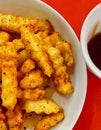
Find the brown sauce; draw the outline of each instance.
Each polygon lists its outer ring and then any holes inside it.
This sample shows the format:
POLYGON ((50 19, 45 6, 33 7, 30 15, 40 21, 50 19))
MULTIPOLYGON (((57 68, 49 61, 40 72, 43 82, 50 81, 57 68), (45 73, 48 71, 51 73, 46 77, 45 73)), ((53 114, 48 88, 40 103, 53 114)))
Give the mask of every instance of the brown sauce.
POLYGON ((88 51, 91 58, 94 64, 101 70, 101 33, 98 33, 96 34, 89 40, 88 45, 88 51))

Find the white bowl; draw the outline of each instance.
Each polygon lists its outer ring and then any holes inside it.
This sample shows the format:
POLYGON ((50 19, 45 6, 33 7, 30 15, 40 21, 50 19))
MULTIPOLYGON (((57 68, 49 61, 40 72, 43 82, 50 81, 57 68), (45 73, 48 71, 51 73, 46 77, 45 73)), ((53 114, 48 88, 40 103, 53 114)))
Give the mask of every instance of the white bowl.
POLYGON ((91 10, 89 14, 87 16, 83 24, 81 31, 80 41, 81 43, 81 47, 83 54, 84 57, 88 67, 91 72, 101 79, 101 70, 98 69, 92 61, 89 55, 88 51, 87 44, 90 38, 93 31, 95 25, 99 22, 101 22, 101 3, 99 4, 91 10))
POLYGON ((71 130, 74 126, 80 114, 83 107, 86 95, 87 80, 87 76, 86 67, 82 54, 79 41, 76 35, 73 30, 69 24, 59 13, 49 6, 43 2, 42 1, 34 0, 0 0, 0 12, 9 13, 15 15, 25 16, 29 16, 33 18, 48 19, 52 24, 55 30, 55 31, 59 32, 62 37, 70 42, 71 42, 72 47, 75 61, 75 68, 71 78, 72 78, 73 85, 75 90, 74 93, 69 96, 61 96, 60 94, 56 93, 55 92, 52 98, 64 108, 65 112, 65 119, 55 127, 51 128, 51 130, 71 130))

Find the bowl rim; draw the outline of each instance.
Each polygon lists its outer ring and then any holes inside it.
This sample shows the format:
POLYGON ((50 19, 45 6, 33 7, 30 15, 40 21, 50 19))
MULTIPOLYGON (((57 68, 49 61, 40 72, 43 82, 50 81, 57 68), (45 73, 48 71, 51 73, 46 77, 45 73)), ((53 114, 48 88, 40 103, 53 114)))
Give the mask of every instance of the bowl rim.
POLYGON ((98 69, 91 59, 89 53, 88 54, 87 44, 84 40, 85 27, 86 27, 88 22, 90 21, 90 17, 93 16, 94 16, 94 15, 99 8, 101 8, 101 3, 98 4, 89 12, 84 21, 81 29, 80 38, 80 42, 81 48, 83 55, 84 58, 89 70, 96 76, 101 79, 101 70, 98 69))

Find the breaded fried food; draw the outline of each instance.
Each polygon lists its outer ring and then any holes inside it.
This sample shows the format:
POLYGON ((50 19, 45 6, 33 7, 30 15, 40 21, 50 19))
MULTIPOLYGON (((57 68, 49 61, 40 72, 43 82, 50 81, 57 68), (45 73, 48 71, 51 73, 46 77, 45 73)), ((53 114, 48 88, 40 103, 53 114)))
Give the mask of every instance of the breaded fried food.
POLYGON ((28 24, 32 24, 34 27, 34 32, 43 31, 47 31, 47 33, 49 33, 53 31, 53 29, 50 23, 46 20, 41 20, 28 18, 24 17, 16 16, 8 14, 4 14, 0 13, 0 29, 6 31, 14 33, 20 34, 20 27, 23 25, 28 24))
POLYGON ((46 36, 46 33, 42 32, 37 33, 39 34, 35 34, 40 40, 41 38, 40 43, 41 44, 43 51, 45 51, 47 53, 49 58, 52 63, 52 65, 55 71, 53 75, 54 79, 54 82, 57 89, 61 94, 68 94, 73 92, 73 88, 72 84, 70 80, 69 74, 65 71, 67 71, 66 68, 67 66, 70 67, 72 66, 74 61, 72 52, 70 44, 62 40, 63 39, 59 36, 58 32, 57 34, 56 32, 48 36, 46 36))
POLYGON ((40 43, 43 47, 43 45, 53 46, 51 47, 56 47, 58 41, 59 43, 61 40, 57 32, 51 32, 53 33, 49 35, 48 36, 46 32, 37 32, 39 33, 35 34, 37 37, 41 39, 40 42, 40 43))
POLYGON ((6 116, 2 106, 0 104, 0 120, 6 121, 6 116))
POLYGON ((50 35, 48 35, 44 32, 39 32, 35 35, 41 39, 40 42, 40 43, 42 46, 46 45, 54 47, 58 49, 59 49, 60 53, 64 59, 64 61, 67 66, 67 67, 71 67, 73 65, 74 61, 74 59, 72 51, 71 44, 69 42, 65 41, 60 37, 59 33, 55 32, 54 32, 50 35))
POLYGON ((2 120, 0 120, 0 130, 8 130, 7 127, 6 123, 2 120))
MULTIPOLYGON (((16 113, 14 111, 10 110, 9 109, 6 113, 8 125, 8 129, 11 130, 21 130, 21 127, 24 120, 23 121, 23 117, 21 113, 16 113)), ((16 111, 18 112, 18 110, 16 111)))
POLYGON ((40 45, 40 40, 34 35, 33 26, 29 25, 31 26, 22 26, 20 32, 21 30, 21 36, 22 40, 25 44, 25 46, 26 50, 31 52, 31 55, 32 59, 36 61, 37 65, 41 68, 45 75, 46 75, 50 77, 53 72, 53 69, 51 64, 46 53, 42 51, 42 49, 40 45))
POLYGON ((7 124, 6 120, 6 116, 3 110, 2 106, 0 106, 0 130, 7 130, 7 125, 6 122, 7 124))
POLYGON ((68 42, 63 41, 61 44, 57 44, 56 48, 60 50, 60 52, 64 59, 64 61, 67 66, 68 67, 69 67, 73 66, 74 62, 74 59, 71 47, 71 44, 68 42))
POLYGON ((15 46, 17 52, 21 51, 21 50, 25 49, 24 43, 23 43, 21 39, 15 39, 12 41, 15 46))
POLYGON ((64 60, 62 56, 61 57, 60 52, 57 48, 50 46, 46 46, 45 44, 44 49, 44 51, 48 54, 51 61, 53 65, 53 67, 55 70, 55 72, 53 76, 55 85, 58 91, 62 94, 69 94, 73 92, 73 88, 72 83, 70 80, 69 74, 66 72, 66 66, 64 64, 64 60))
POLYGON ((0 46, 1 46, 6 42, 10 41, 12 38, 12 37, 9 33, 2 31, 0 31, 0 46))
POLYGON ((34 69, 35 67, 35 62, 30 58, 26 60, 22 65, 20 69, 21 72, 23 73, 27 73, 34 69))
POLYGON ((6 107, 6 108, 13 109, 15 105, 17 102, 17 75, 16 64, 16 60, 13 59, 13 60, 8 59, 8 60, 3 59, 2 62, 2 91, 1 95, 2 101, 2 105, 6 107))
POLYGON ((2 59, 0 57, 0 80, 1 82, 1 78, 2 66, 2 59))
POLYGON ((49 130, 50 128, 51 127, 52 127, 56 125, 61 121, 64 119, 64 111, 62 110, 60 111, 59 112, 48 115, 44 115, 41 119, 42 120, 39 120, 34 129, 35 130, 49 130))
POLYGON ((18 92, 18 98, 22 99, 26 100, 24 99, 33 100, 39 100, 43 98, 45 94, 45 90, 39 89, 41 88, 29 89, 20 89, 19 87, 18 92))
POLYGON ((7 116, 8 128, 10 130, 21 130, 21 127, 24 121, 24 117, 25 119, 24 114, 20 106, 17 104, 14 109, 15 110, 7 110, 6 115, 7 116))
POLYGON ((24 122, 25 116, 25 115, 19 104, 20 103, 16 104, 16 105, 13 111, 14 115, 14 117, 16 121, 17 122, 21 124, 24 122))
POLYGON ((18 52, 18 68, 22 67, 21 66, 24 62, 26 60, 31 57, 30 52, 28 52, 28 51, 24 49, 18 52))
POLYGON ((27 17, 23 17, 0 13, 0 130, 18 130, 25 129, 29 129, 27 125, 34 127, 35 125, 35 130, 48 130, 64 119, 64 112, 63 108, 59 105, 51 98, 54 92, 55 88, 57 89, 59 93, 64 95, 72 93, 74 89, 71 81, 70 76, 67 72, 72 66, 74 62, 72 50, 70 43, 63 40, 60 36, 58 32, 55 32, 51 24, 48 20, 32 19, 27 17), (38 119, 35 119, 37 115, 38 119), (30 121, 31 119, 31 125, 30 121))
POLYGON ((73 52, 72 51, 71 44, 68 42, 63 40, 60 36, 58 32, 53 32, 55 33, 51 33, 53 34, 49 36, 46 38, 46 40, 49 44, 49 40, 51 42, 51 46, 56 47, 58 50, 59 48, 60 53, 64 59, 64 61, 67 66, 67 67, 71 67, 73 65, 74 61, 73 52))
POLYGON ((54 82, 56 89, 57 87, 58 92, 59 92, 64 95, 73 93, 74 91, 74 89, 72 83, 68 74, 66 71, 66 67, 65 66, 61 67, 61 68, 57 70, 53 77, 54 78, 54 82))
POLYGON ((13 45, 10 41, 8 44, 10 45, 6 46, 3 46, 2 53, 2 91, 1 95, 2 103, 3 106, 9 109, 13 109, 15 105, 17 102, 17 60, 16 56, 17 57, 15 49, 14 44, 13 45))
POLYGON ((6 42, 5 45, 1 46, 0 49, 0 54, 2 59, 6 57, 7 58, 8 57, 9 58, 13 58, 17 59, 17 55, 15 45, 14 46, 13 42, 6 42))
POLYGON ((48 55, 50 60, 51 60, 53 67, 55 70, 55 71, 61 67, 62 65, 63 67, 63 60, 64 60, 62 56, 60 55, 60 51, 54 47, 46 45, 43 47, 43 49, 48 55))
POLYGON ((60 111, 61 107, 52 100, 50 99, 44 99, 43 97, 43 99, 36 101, 25 100, 22 104, 23 109, 26 110, 27 113, 31 112, 35 112, 37 114, 46 113, 44 114, 58 113, 56 112, 60 111))
POLYGON ((39 70, 34 70, 30 71, 28 74, 27 72, 25 76, 20 82, 20 87, 24 89, 33 88, 35 88, 42 84, 44 79, 43 76, 42 72, 39 70))

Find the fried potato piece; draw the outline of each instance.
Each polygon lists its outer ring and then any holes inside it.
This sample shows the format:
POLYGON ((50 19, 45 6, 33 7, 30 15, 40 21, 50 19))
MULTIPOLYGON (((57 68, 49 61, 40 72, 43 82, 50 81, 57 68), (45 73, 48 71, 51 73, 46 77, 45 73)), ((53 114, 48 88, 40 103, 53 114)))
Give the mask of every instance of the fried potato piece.
POLYGON ((18 98, 22 99, 35 100, 39 100, 43 98, 45 94, 45 91, 39 88, 31 89, 23 89, 23 90, 19 88, 18 91, 18 98))
POLYGON ((53 67, 55 70, 55 71, 61 67, 62 65, 63 67, 63 58, 60 54, 60 51, 54 47, 46 45, 44 46, 44 50, 48 55, 50 60, 51 60, 53 67))
POLYGON ((41 71, 39 70, 34 70, 32 71, 28 73, 27 72, 25 76, 20 82, 20 87, 24 89, 33 88, 35 88, 42 84, 44 79, 41 71))
POLYGON ((10 58, 12 57, 13 58, 17 59, 17 55, 16 51, 15 46, 12 42, 6 42, 4 46, 0 47, 0 54, 2 59, 6 57, 7 59, 7 57, 10 58))
POLYGON ((2 106, 0 106, 0 130, 7 130, 6 117, 6 116, 3 110, 2 106))
POLYGON ((6 116, 3 110, 2 106, 0 106, 0 120, 6 121, 6 116))
POLYGON ((11 35, 10 34, 6 32, 0 31, 0 73, 1 71, 1 65, 2 67, 1 62, 2 64, 1 59, 2 50, 1 46, 2 46, 7 42, 10 40, 11 40, 11 35))
POLYGON ((61 51, 60 52, 64 59, 65 63, 67 66, 67 67, 71 67, 74 63, 73 52, 72 54, 71 44, 67 42, 62 42, 62 43, 57 45, 56 48, 57 48, 61 51))
POLYGON ((1 96, 1 92, 2 92, 1 88, 2 86, 0 82, 0 98, 1 96))
POLYGON ((7 127, 6 123, 2 120, 0 120, 0 130, 8 130, 7 127))
POLYGON ((36 34, 41 40, 40 44, 42 45, 46 45, 50 46, 55 47, 58 49, 59 49, 60 53, 64 59, 65 63, 68 67, 71 67, 73 65, 74 61, 72 50, 71 45, 69 42, 65 41, 60 37, 59 33, 55 32, 54 32, 50 35, 46 35, 46 33, 42 32, 40 32, 36 34))
POLYGON ((14 44, 17 52, 19 52, 21 50, 25 49, 24 44, 21 40, 22 39, 15 39, 12 41, 14 44))
POLYGON ((60 93, 66 95, 64 94, 68 94, 72 93, 74 89, 73 88, 72 84, 70 80, 70 78, 67 72, 66 71, 66 67, 63 62, 64 61, 62 55, 61 57, 60 52, 57 48, 50 46, 44 46, 44 51, 46 51, 46 52, 49 56, 50 59, 53 64, 53 68, 55 69, 55 72, 53 76, 55 85, 57 89, 60 93))
POLYGON ((30 55, 31 56, 29 52, 24 49, 25 50, 23 50, 19 52, 18 53, 18 68, 22 67, 20 66, 24 63, 25 59, 26 61, 29 57, 30 59, 30 55))
POLYGON ((9 130, 21 130, 21 127, 24 120, 23 119, 22 113, 18 111, 20 110, 18 108, 17 113, 12 111, 13 110, 8 110, 6 113, 7 119, 9 130))
POLYGON ((25 44, 25 46, 26 50, 31 52, 32 55, 32 59, 36 61, 37 65, 41 68, 45 75, 49 76, 50 77, 53 72, 53 69, 46 53, 42 51, 42 49, 40 45, 40 40, 34 35, 33 28, 32 26, 22 26, 21 29, 21 36, 22 40, 25 44))
POLYGON ((64 41, 59 35, 59 33, 55 32, 51 24, 48 20, 43 20, 27 18, 18 16, 14 16, 9 14, 4 14, 0 13, 0 71, 0 127, 1 130, 21 130, 26 117, 25 116, 31 112, 42 117, 39 121, 35 126, 35 130, 49 130, 50 127, 54 126, 58 123, 64 119, 64 112, 62 108, 54 101, 50 97, 53 93, 54 90, 50 92, 51 88, 46 90, 48 84, 50 87, 51 85, 56 87, 58 91, 62 94, 68 94, 73 92, 73 87, 70 78, 69 74, 67 72, 67 68, 71 67, 74 62, 72 50, 70 43, 64 41), (49 96, 45 95, 45 93, 50 93, 49 96), (6 112, 5 110, 6 107, 6 112))
MULTIPOLYGON (((2 71, 2 59, 0 57, 0 74, 2 71)), ((0 77, 0 82, 1 80, 1 75, 0 77)))
POLYGON ((5 32, 5 30, 9 32, 20 34, 20 27, 23 25, 28 24, 32 24, 34 27, 34 32, 41 31, 47 31, 49 34, 52 30, 53 32, 53 29, 50 23, 46 20, 47 21, 41 20, 28 18, 17 16, 12 15, 8 14, 4 14, 0 13, 0 29, 4 30, 5 32))
POLYGON ((12 59, 13 60, 8 59, 8 61, 4 59, 3 58, 2 65, 2 91, 1 95, 2 101, 2 105, 6 107, 6 108, 13 109, 15 105, 17 102, 17 75, 16 64, 16 60, 12 59))
POLYGON ((22 106, 24 110, 26 110, 27 113, 31 112, 35 112, 37 114, 46 113, 44 114, 58 113, 56 112, 60 111, 61 107, 52 100, 50 99, 42 99, 40 100, 35 101, 25 100, 22 104, 22 106))
POLYGON ((41 118, 41 120, 39 120, 34 129, 35 130, 49 130, 50 127, 57 125, 57 123, 58 123, 64 119, 64 114, 63 110, 60 111, 54 114, 46 115, 41 118))
POLYGON ((17 102, 17 65, 16 52, 14 47, 12 43, 8 43, 8 47, 7 44, 5 47, 4 45, 2 56, 2 91, 1 95, 2 103, 3 106, 9 109, 13 109, 15 105, 17 102))
POLYGON ((14 109, 15 110, 8 110, 6 113, 7 119, 9 130, 21 130, 21 127, 24 121, 24 117, 25 118, 22 110, 20 106, 17 104, 14 109))
POLYGON ((27 59, 22 65, 20 69, 21 72, 23 73, 27 73, 34 69, 35 67, 35 62, 31 59, 27 59))
POLYGON ((12 38, 12 37, 9 33, 1 31, 0 32, 0 46, 1 46, 6 42, 10 41, 12 38))
POLYGON ((66 71, 66 67, 64 67, 66 66, 62 67, 59 69, 57 71, 54 75, 53 77, 54 79, 55 87, 57 88, 58 92, 59 92, 64 95, 73 93, 74 89, 71 81, 69 76, 66 71))
POLYGON ((17 122, 21 124, 24 122, 25 116, 25 115, 19 104, 20 103, 17 103, 13 111, 14 113, 14 117, 17 122))
POLYGON ((39 32, 35 35, 41 39, 40 42, 40 43, 43 47, 43 45, 53 46, 51 47, 56 47, 58 41, 59 42, 60 42, 60 38, 58 33, 57 32, 53 32, 51 35, 47 35, 47 33, 45 32, 39 32))

